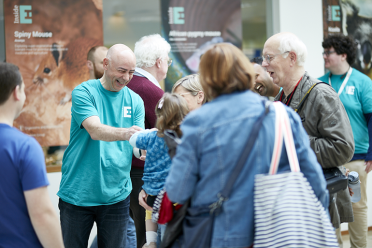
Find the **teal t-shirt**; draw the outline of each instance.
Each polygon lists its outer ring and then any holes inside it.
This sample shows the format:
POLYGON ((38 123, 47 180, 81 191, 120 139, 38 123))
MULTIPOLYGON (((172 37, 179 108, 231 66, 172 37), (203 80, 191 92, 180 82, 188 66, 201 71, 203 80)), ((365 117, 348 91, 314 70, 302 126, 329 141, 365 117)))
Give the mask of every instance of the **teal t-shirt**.
POLYGON ((99 80, 89 80, 76 87, 72 93, 72 105, 71 110, 72 114, 69 144, 64 154, 62 164, 62 177, 60 185, 60 189, 57 195, 64 201, 77 206, 86 206, 109 205, 119 202, 127 198, 132 189, 130 174, 133 148, 128 141, 120 141, 110 142, 95 140, 91 139, 89 134, 82 125, 83 120, 91 116, 98 116, 102 124, 118 128, 128 128, 134 125, 144 128, 144 117, 145 113, 143 100, 135 93, 127 87, 118 92, 112 92, 104 89, 99 80))
MULTIPOLYGON (((365 154, 368 152, 369 144, 369 139, 367 123, 364 114, 372 113, 372 82, 370 78, 364 74, 353 68, 351 75, 344 89, 339 97, 344 106, 349 118, 354 136, 355 148, 355 154, 365 154)), ((331 84, 337 93, 338 92, 345 78, 345 75, 331 75, 331 84)), ((328 73, 318 79, 329 84, 329 73, 328 73)))

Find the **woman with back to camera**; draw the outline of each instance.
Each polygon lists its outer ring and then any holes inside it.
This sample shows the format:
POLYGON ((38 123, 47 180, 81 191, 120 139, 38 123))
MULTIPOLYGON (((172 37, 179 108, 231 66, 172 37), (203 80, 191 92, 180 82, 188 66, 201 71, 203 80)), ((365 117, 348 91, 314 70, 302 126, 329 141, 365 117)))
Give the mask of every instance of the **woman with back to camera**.
MULTIPOLYGON (((205 95, 211 101, 187 115, 181 126, 183 134, 182 143, 178 146, 176 155, 173 159, 169 175, 166 180, 165 188, 171 201, 183 204, 191 197, 191 207, 200 206, 210 204, 218 200, 217 194, 221 191, 233 169, 248 138, 253 125, 264 112, 265 108, 261 97, 251 91, 253 85, 254 71, 250 62, 240 50, 231 44, 221 43, 214 46, 203 55, 200 64, 200 80, 205 95)), ((256 174, 268 173, 274 145, 275 115, 274 107, 270 105, 270 110, 262 123, 257 139, 243 168, 234 184, 232 192, 228 200, 223 203, 222 212, 215 217, 211 247, 252 247, 254 238, 254 208, 253 204, 254 180, 256 174)), ((300 119, 294 111, 286 108, 294 135, 294 141, 301 170, 313 189, 315 194, 325 209, 328 207, 328 194, 323 174, 314 154, 309 145, 308 137, 302 126, 300 119)), ((278 172, 289 171, 288 159, 283 148, 278 172)))

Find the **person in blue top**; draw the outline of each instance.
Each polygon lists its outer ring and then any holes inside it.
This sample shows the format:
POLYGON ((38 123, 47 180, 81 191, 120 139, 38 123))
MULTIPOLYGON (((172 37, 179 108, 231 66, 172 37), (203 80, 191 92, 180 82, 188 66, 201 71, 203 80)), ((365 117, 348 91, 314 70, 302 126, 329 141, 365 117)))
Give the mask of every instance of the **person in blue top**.
POLYGON ((322 44, 324 49, 323 56, 325 63, 325 68, 330 71, 318 79, 330 84, 338 94, 344 106, 349 118, 353 133, 355 145, 355 152, 350 162, 344 166, 350 170, 358 172, 361 183, 361 195, 362 197, 360 201, 352 204, 354 216, 354 222, 350 222, 348 226, 349 230, 351 247, 367 247, 367 233, 368 229, 367 222, 367 175, 372 169, 372 82, 370 78, 357 70, 351 67, 356 57, 356 44, 352 39, 343 35, 332 35, 325 39, 322 44))
POLYGON ((64 154, 62 164, 62 177, 59 190, 57 194, 60 198, 59 204, 61 224, 63 237, 66 247, 87 247, 89 235, 94 222, 97 224, 97 239, 99 247, 125 247, 126 233, 129 211, 129 195, 132 189, 130 177, 130 172, 133 149, 128 141, 132 134, 144 128, 144 105, 142 99, 126 86, 133 77, 136 62, 134 53, 126 46, 122 44, 116 44, 109 49, 103 62, 104 74, 102 78, 84 82, 75 88, 72 93, 71 122, 70 139, 69 144, 64 154))
POLYGON ((50 199, 47 187, 49 183, 46 172, 45 161, 42 149, 36 140, 13 127, 13 122, 20 114, 26 98, 25 91, 25 85, 18 67, 9 63, 0 63, 0 172, 0 247, 5 248, 21 247, 34 248, 48 247, 63 248, 62 234, 60 226, 58 222, 58 217, 50 199))
MULTIPOLYGON (((147 130, 135 133, 130 139, 129 141, 132 146, 147 151, 143 177, 143 189, 147 196, 147 203, 151 208, 160 190, 164 188, 165 181, 171 166, 171 159, 168 153, 168 148, 164 140, 164 130, 169 129, 175 131, 180 138, 182 134, 180 127, 182 121, 189 111, 188 105, 185 99, 181 96, 177 94, 165 93, 163 97, 160 99, 155 108, 155 112, 157 117, 156 126, 158 130, 154 129, 147 130)), ((146 243, 144 247, 152 247, 156 248, 157 234, 157 224, 153 222, 151 217, 152 211, 146 210, 146 243)))

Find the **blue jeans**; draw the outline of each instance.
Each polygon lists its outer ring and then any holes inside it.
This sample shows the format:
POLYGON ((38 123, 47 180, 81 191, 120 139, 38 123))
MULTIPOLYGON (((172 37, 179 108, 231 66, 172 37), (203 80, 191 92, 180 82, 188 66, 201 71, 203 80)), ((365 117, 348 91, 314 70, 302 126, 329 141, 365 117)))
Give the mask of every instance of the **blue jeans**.
POLYGON ((83 207, 77 206, 67 203, 60 199, 59 201, 60 217, 63 239, 66 248, 86 248, 88 245, 88 241, 94 222, 96 222, 97 226, 98 246, 101 248, 125 248, 127 236, 127 225, 129 217, 129 209, 130 199, 129 196, 124 200, 113 205, 104 205, 88 207, 83 207))
MULTIPOLYGON (((125 248, 135 248, 137 245, 136 235, 136 231, 133 219, 130 216, 129 219, 127 229, 127 239, 125 248)), ((97 236, 96 236, 93 241, 90 247, 91 248, 98 248, 98 245, 97 236)))

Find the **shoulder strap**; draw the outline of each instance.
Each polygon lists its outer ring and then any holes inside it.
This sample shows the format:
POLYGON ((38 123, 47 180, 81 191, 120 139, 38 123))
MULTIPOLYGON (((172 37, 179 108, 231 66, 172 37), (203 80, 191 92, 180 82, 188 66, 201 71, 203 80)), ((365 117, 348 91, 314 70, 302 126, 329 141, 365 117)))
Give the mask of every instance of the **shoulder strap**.
POLYGON ((219 195, 220 198, 227 199, 229 196, 232 190, 234 184, 242 169, 245 164, 258 136, 259 130, 262 125, 262 123, 264 119, 269 111, 270 102, 268 101, 263 101, 264 105, 265 105, 265 109, 264 113, 260 116, 254 125, 252 129, 249 137, 245 145, 237 163, 230 176, 225 186, 219 195))
POLYGON ((327 84, 324 82, 318 82, 314 84, 310 87, 310 88, 305 94, 298 105, 296 109, 293 110, 298 113, 302 108, 305 102, 309 95, 309 94, 316 85, 324 83, 322 84, 327 84))
POLYGON ((280 159, 282 152, 282 150, 283 138, 286 149, 287 155, 290 167, 292 172, 299 172, 300 170, 297 154, 294 143, 293 134, 288 114, 283 103, 278 102, 274 102, 273 105, 275 109, 276 114, 275 119, 275 139, 273 152, 269 172, 269 174, 272 175, 276 174, 279 164, 280 159))

